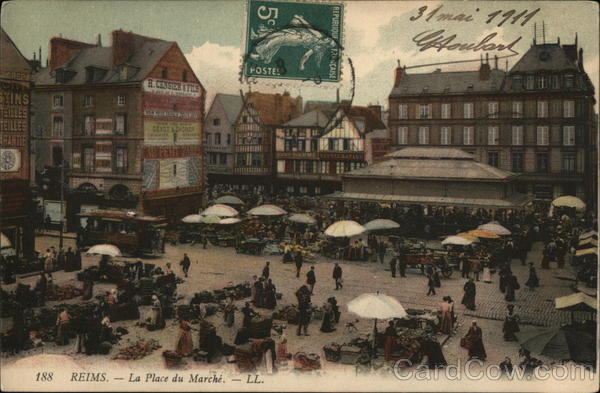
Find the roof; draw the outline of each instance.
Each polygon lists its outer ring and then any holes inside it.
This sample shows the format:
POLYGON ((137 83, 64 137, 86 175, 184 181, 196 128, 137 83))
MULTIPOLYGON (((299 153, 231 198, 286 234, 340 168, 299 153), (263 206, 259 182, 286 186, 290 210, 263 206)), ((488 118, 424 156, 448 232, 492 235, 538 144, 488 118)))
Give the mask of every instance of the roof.
POLYGON ((5 29, 0 28, 0 57, 2 60, 0 63, 0 69, 4 72, 12 71, 13 72, 19 72, 27 74, 31 73, 31 68, 30 64, 17 47, 12 40, 4 30, 5 29))
POLYGON ((317 127, 324 128, 327 124, 330 118, 324 114, 321 110, 316 109, 295 118, 284 124, 284 126, 299 127, 317 127))
POLYGON ((522 72, 533 72, 541 70, 552 71, 572 70, 576 72, 577 68, 576 65, 568 58, 564 48, 557 44, 541 44, 539 45, 532 45, 528 51, 521 57, 511 69, 509 73, 522 72))
POLYGON ((121 65, 112 66, 112 60, 113 48, 109 47, 95 46, 83 49, 76 54, 65 64, 56 68, 67 68, 77 73, 72 79, 65 83, 57 83, 53 74, 48 67, 41 69, 35 77, 37 85, 52 85, 56 84, 65 85, 77 85, 86 83, 86 67, 91 66, 106 69, 106 73, 101 79, 97 80, 93 83, 111 83, 138 82, 143 80, 150 71, 154 68, 156 64, 175 43, 174 42, 155 39, 150 39, 143 43, 133 53, 125 64, 138 72, 131 72, 126 80, 121 79, 120 72, 121 65))
POLYGON ((217 93, 214 100, 219 100, 222 104, 224 110, 228 120, 230 123, 234 123, 240 111, 243 104, 243 101, 240 95, 236 95, 228 94, 217 93))
POLYGON ((490 76, 487 80, 480 80, 478 71, 440 72, 438 71, 429 73, 411 74, 404 72, 402 75, 399 86, 395 86, 391 91, 390 96, 416 95, 427 94, 457 94, 489 92, 499 91, 505 76, 505 72, 497 69, 491 69, 490 76))
POLYGON ((301 108, 299 108, 299 100, 290 97, 288 93, 280 94, 272 94, 253 92, 249 92, 246 97, 247 102, 250 107, 256 110, 258 118, 260 124, 269 125, 279 125, 290 120, 301 113, 301 108))
POLYGON ((322 198, 328 199, 357 201, 368 202, 392 202, 408 204, 426 204, 442 206, 469 207, 504 208, 508 208, 515 209, 522 208, 530 202, 532 197, 522 194, 515 194, 512 198, 502 199, 474 198, 466 198, 432 196, 404 195, 386 194, 362 193, 342 192, 338 191, 331 194, 322 196, 322 198))
POLYGON ((568 309, 574 311, 584 311, 597 310, 597 300, 594 298, 582 292, 578 292, 570 295, 555 298, 555 309, 568 309))
POLYGON ((112 210, 98 210, 82 213, 78 213, 77 216, 84 217, 94 217, 107 219, 122 220, 137 221, 153 223, 163 223, 167 222, 166 218, 162 217, 157 217, 141 215, 130 215, 125 212, 112 210))
POLYGON ((474 156, 470 153, 458 148, 448 148, 426 147, 407 147, 395 151, 386 155, 387 157, 394 158, 411 158, 434 159, 463 159, 474 160, 474 156))
POLYGON ((468 157, 452 148, 446 149, 442 148, 436 149, 431 149, 431 157, 416 158, 414 154, 419 155, 421 150, 430 150, 425 148, 408 148, 392 153, 401 156, 396 157, 345 173, 342 177, 372 177, 402 179, 432 179, 452 181, 456 180, 477 181, 505 181, 517 176, 514 173, 475 161, 471 154, 465 153, 468 157), (451 155, 458 156, 458 158, 445 158, 444 155, 451 155), (402 150, 409 150, 405 154, 402 150), (407 157, 401 157, 403 153, 407 157), (447 153, 442 151, 447 149, 447 153))
POLYGON ((340 104, 337 102, 327 101, 311 100, 307 100, 304 106, 304 113, 307 113, 316 109, 319 109, 325 113, 330 112, 334 112, 340 104))

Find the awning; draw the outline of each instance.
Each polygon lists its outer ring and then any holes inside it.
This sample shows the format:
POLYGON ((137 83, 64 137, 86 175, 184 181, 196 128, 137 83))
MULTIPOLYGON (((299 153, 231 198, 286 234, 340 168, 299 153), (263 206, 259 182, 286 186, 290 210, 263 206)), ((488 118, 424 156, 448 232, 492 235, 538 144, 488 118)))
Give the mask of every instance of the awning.
POLYGON ((555 309, 567 309, 575 311, 593 311, 597 310, 597 300, 594 298, 582 292, 578 292, 570 295, 555 298, 555 309))
POLYGON ((490 208, 517 209, 522 209, 533 200, 533 197, 523 195, 513 199, 495 199, 473 198, 467 198, 447 197, 408 195, 382 194, 361 193, 341 192, 338 191, 321 197, 326 199, 356 201, 371 202, 391 202, 407 204, 425 204, 443 206, 470 207, 475 208, 481 207, 490 208))
POLYGON ((578 250, 575 252, 575 256, 578 257, 589 255, 598 255, 597 249, 595 248, 586 248, 584 249, 578 250))

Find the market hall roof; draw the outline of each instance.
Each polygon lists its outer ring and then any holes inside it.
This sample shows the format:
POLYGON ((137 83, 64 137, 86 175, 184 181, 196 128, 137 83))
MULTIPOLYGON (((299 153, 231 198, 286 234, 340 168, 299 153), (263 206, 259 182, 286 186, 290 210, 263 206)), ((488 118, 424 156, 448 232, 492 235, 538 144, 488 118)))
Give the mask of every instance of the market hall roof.
POLYGON ((376 178, 442 180, 453 181, 457 180, 468 181, 488 181, 501 182, 510 180, 518 175, 486 164, 475 161, 473 155, 454 148, 434 148, 410 147, 386 155, 391 159, 380 162, 343 174, 343 178, 363 177, 376 178))
POLYGON ((481 80, 479 70, 473 71, 447 72, 436 71, 429 73, 412 74, 403 72, 400 83, 392 89, 390 96, 403 96, 429 94, 451 94, 482 93, 495 92, 500 90, 505 76, 505 72, 497 69, 490 69, 489 79, 481 80))

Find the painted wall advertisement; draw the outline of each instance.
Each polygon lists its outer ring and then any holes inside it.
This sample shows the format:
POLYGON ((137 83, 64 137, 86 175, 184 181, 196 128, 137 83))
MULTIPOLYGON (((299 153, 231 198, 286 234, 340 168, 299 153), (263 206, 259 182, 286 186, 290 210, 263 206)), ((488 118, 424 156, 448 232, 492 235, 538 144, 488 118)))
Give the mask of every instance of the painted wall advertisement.
MULTIPOLYGON (((44 216, 49 216, 52 224, 59 224, 61 221, 61 202, 57 201, 45 200, 44 203, 44 216)), ((66 211, 66 202, 63 202, 63 215, 66 211)))
POLYGON ((201 97, 201 88, 199 84, 159 79, 150 78, 143 81, 143 88, 144 92, 163 95, 167 95, 184 97, 199 98, 201 97))
POLYGON ((200 123, 168 121, 152 121, 144 121, 144 141, 146 145, 179 145, 198 144, 200 140, 200 123))

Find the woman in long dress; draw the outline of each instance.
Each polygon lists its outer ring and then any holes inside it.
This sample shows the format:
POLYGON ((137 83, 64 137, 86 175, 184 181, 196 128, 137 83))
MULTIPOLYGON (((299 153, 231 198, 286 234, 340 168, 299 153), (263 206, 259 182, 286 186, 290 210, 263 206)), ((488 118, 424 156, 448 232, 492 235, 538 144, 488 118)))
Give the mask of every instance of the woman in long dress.
POLYGON ((492 282, 491 277, 491 272, 488 261, 484 261, 483 266, 483 281, 486 283, 490 283, 492 282))
POLYGON ((332 311, 331 304, 329 303, 324 303, 323 308, 324 312, 323 314, 323 318, 321 328, 320 327, 321 332, 327 333, 335 331, 336 329, 332 327, 333 314, 332 311))
POLYGON ((61 311, 58 315, 56 325, 56 335, 55 340, 57 345, 66 345, 69 341, 68 328, 70 317, 66 308, 61 310, 61 311))
POLYGON ((532 290, 539 286, 539 279, 537 275, 536 270, 532 263, 530 263, 529 276, 526 282, 525 283, 526 286, 532 290))
POLYGON ((151 325, 156 329, 161 329, 165 327, 165 322, 163 316, 162 310, 162 306, 160 301, 156 295, 152 296, 153 303, 152 308, 151 325))
POLYGON ((507 341, 517 341, 517 337, 516 337, 515 333, 521 331, 518 322, 518 317, 513 314, 514 305, 508 305, 507 310, 508 308, 508 314, 505 319, 503 326, 504 340, 507 341))
POLYGON ((224 310, 224 316, 223 314, 224 321, 228 327, 232 327, 234 325, 235 319, 235 310, 236 308, 233 302, 233 297, 229 297, 229 302, 225 305, 224 310))
POLYGON ((463 290, 464 288, 464 295, 462 300, 462 304, 467 308, 471 310, 475 310, 476 306, 475 305, 476 287, 474 282, 472 278, 470 278, 465 284, 463 290))
POLYGON ((264 297, 265 301, 264 304, 267 309, 275 309, 276 305, 277 305, 276 294, 276 289, 271 279, 268 279, 267 283, 265 284, 264 293, 264 297))
POLYGON ((482 338, 482 330, 477 325, 475 320, 472 324, 466 336, 464 337, 465 345, 468 350, 469 358, 473 359, 475 358, 484 361, 487 356, 484 346, 482 338))
POLYGON ((179 332, 176 344, 176 352, 182 356, 188 356, 192 353, 193 349, 193 344, 191 332, 191 327, 190 323, 186 320, 182 319, 179 324, 179 332))
POLYGON ((451 334, 453 324, 451 312, 451 305, 445 297, 444 300, 440 305, 440 332, 447 334, 451 334))

